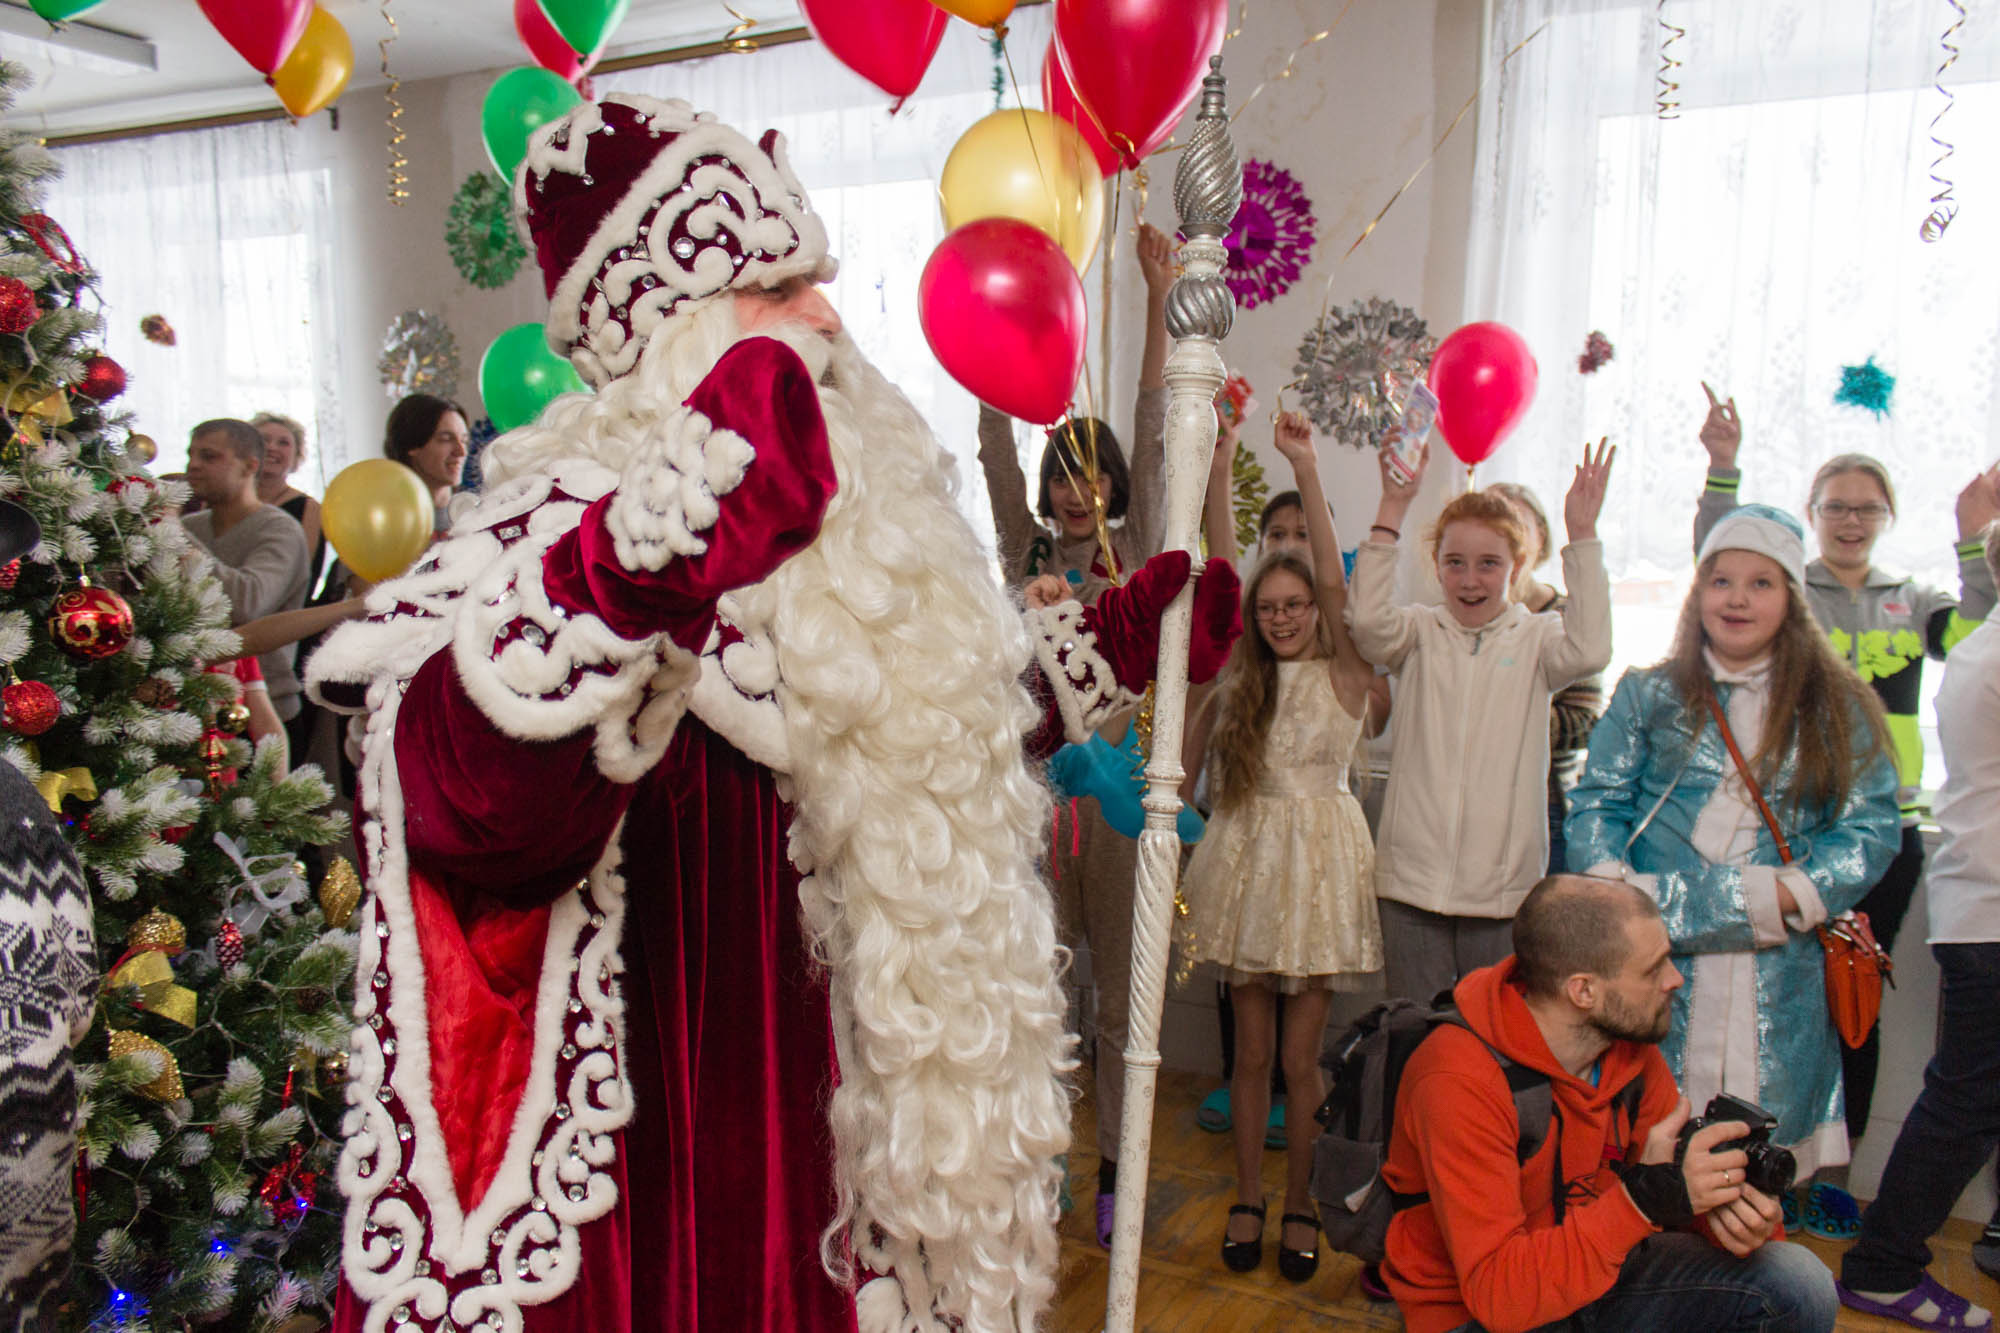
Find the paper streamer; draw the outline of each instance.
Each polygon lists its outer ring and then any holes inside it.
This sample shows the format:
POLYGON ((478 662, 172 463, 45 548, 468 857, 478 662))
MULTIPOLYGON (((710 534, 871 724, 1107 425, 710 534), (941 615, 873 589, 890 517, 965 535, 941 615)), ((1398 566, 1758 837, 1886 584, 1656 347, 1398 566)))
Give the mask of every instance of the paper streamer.
POLYGON ((1960 0, 1948 0, 1958 17, 1940 35, 1939 46, 1946 53, 1936 72, 1935 88, 1945 102, 1932 118, 1929 132, 1932 143, 1941 150, 1930 164, 1929 177, 1940 188, 1930 197, 1931 211, 1920 224, 1919 232, 1922 242, 1933 243, 1940 241, 1959 210, 1957 202, 1953 197, 1954 181, 1939 171, 1956 150, 1953 144, 1939 136, 1938 127, 1955 103, 1955 96, 1944 85, 1944 76, 1955 63, 1960 53, 1953 40, 1965 23, 1967 10, 1960 0))
POLYGON ((1672 54, 1672 47, 1686 36, 1686 29, 1669 22, 1665 14, 1667 0, 1658 0, 1656 13, 1658 25, 1664 36, 1660 46, 1660 62, 1657 74, 1656 117, 1663 122, 1680 118, 1679 83, 1671 74, 1682 67, 1682 62, 1672 54))
POLYGON ((748 54, 757 50, 759 44, 749 35, 758 25, 758 21, 740 12, 727 0, 723 0, 723 8, 737 21, 721 41, 729 52, 748 54))
POLYGON ((409 197, 407 169, 408 161, 400 149, 407 137, 401 123, 403 106, 398 97, 400 82, 392 72, 389 60, 389 48, 398 35, 398 27, 391 10, 391 0, 381 0, 381 14, 388 28, 388 35, 379 41, 380 70, 387 81, 384 94, 390 110, 386 122, 390 132, 387 146, 389 159, 387 197, 393 205, 402 206, 409 197))

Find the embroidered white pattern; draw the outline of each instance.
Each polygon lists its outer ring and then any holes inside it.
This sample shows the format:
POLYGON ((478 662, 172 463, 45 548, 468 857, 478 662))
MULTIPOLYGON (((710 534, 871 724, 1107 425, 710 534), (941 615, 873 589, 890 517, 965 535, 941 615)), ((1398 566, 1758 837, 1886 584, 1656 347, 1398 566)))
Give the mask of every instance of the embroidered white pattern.
POLYGON ((708 544, 695 534, 712 527, 719 517, 718 497, 736 489, 755 455, 751 445, 734 431, 715 428, 705 415, 684 405, 666 419, 659 439, 628 465, 606 515, 606 527, 612 535, 619 560, 627 569, 658 571, 674 556, 691 557, 705 553, 708 544))
POLYGON ((1073 600, 1025 613, 1036 658, 1050 686, 1064 724, 1065 739, 1074 744, 1085 744, 1092 733, 1114 714, 1136 705, 1141 697, 1119 685, 1109 662, 1099 653, 1095 633, 1085 627, 1085 607, 1073 600))

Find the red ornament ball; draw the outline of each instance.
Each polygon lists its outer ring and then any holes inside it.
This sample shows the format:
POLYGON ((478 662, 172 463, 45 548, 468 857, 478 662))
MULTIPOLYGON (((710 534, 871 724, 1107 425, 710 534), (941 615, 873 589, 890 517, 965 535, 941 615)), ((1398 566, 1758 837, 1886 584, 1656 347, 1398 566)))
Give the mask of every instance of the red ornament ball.
POLYGON ((38 736, 48 731, 60 716, 61 706, 59 697, 51 687, 39 680, 15 681, 0 691, 0 726, 22 736, 38 736))
POLYGON ((90 659, 107 658, 122 650, 133 636, 134 624, 131 607, 119 594, 104 588, 85 586, 62 593, 57 599, 49 621, 50 634, 75 656, 90 659))
POLYGON ((245 954, 245 942, 240 928, 232 921, 224 921, 219 929, 216 944, 216 957, 220 966, 226 970, 241 962, 245 954))
POLYGON ((83 377, 75 386, 76 392, 97 402, 109 401, 123 392, 127 386, 126 372, 112 359, 101 354, 94 354, 85 360, 83 377))
POLYGON ((17 335, 24 333, 38 321, 42 313, 32 290, 20 279, 12 277, 0 277, 0 332, 17 335))
POLYGON ((11 590, 15 588, 21 573, 21 558, 16 558, 0 567, 0 590, 11 590))
POLYGON ((162 841, 169 844, 179 844, 194 830, 192 825, 179 826, 161 829, 159 836, 162 841))

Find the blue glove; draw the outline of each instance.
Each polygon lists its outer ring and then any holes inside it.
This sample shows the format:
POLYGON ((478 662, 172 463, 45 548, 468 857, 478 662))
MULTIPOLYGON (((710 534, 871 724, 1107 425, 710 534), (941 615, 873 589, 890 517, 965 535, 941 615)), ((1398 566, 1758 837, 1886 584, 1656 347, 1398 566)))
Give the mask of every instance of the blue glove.
MULTIPOLYGON (((1136 839, 1144 827, 1145 815, 1141 800, 1146 788, 1136 732, 1129 725, 1120 744, 1114 747, 1095 733, 1084 745, 1065 745, 1047 762, 1050 785, 1063 796, 1096 798, 1106 822, 1120 835, 1136 839)), ((1178 815, 1177 832, 1182 842, 1192 845, 1201 839, 1206 828, 1200 815, 1185 803, 1178 815)))

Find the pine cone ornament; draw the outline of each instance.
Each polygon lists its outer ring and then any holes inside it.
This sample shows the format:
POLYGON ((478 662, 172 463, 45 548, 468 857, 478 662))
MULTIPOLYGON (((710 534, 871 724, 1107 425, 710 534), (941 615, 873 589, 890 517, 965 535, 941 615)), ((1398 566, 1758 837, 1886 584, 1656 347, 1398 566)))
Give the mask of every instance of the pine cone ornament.
POLYGON ((141 333, 148 341, 160 346, 171 347, 177 345, 177 335, 166 317, 161 314, 152 314, 142 318, 139 325, 141 333))
POLYGON ((87 584, 59 595, 49 621, 50 634, 74 656, 87 659, 101 659, 117 654, 130 640, 135 629, 131 606, 116 592, 87 584))
POLYGON ((84 376, 74 387, 76 393, 98 402, 109 401, 123 392, 127 386, 126 373, 119 364, 107 356, 95 353, 84 361, 84 376))
POLYGON ((42 312, 31 289, 20 279, 12 277, 0 277, 0 332, 17 335, 24 333, 36 323, 42 312))
POLYGON ((20 681, 16 680, 0 691, 0 726, 19 735, 31 737, 46 733, 59 718, 61 710, 60 698, 52 688, 43 682, 34 680, 20 681))
POLYGON ((336 857, 327 870, 318 889, 318 899, 328 926, 339 929, 347 926, 362 898, 362 887, 354 866, 345 857, 336 857))
POLYGON ((241 930, 234 921, 224 921, 218 932, 215 951, 218 964, 225 970, 235 967, 245 957, 245 941, 241 930))

